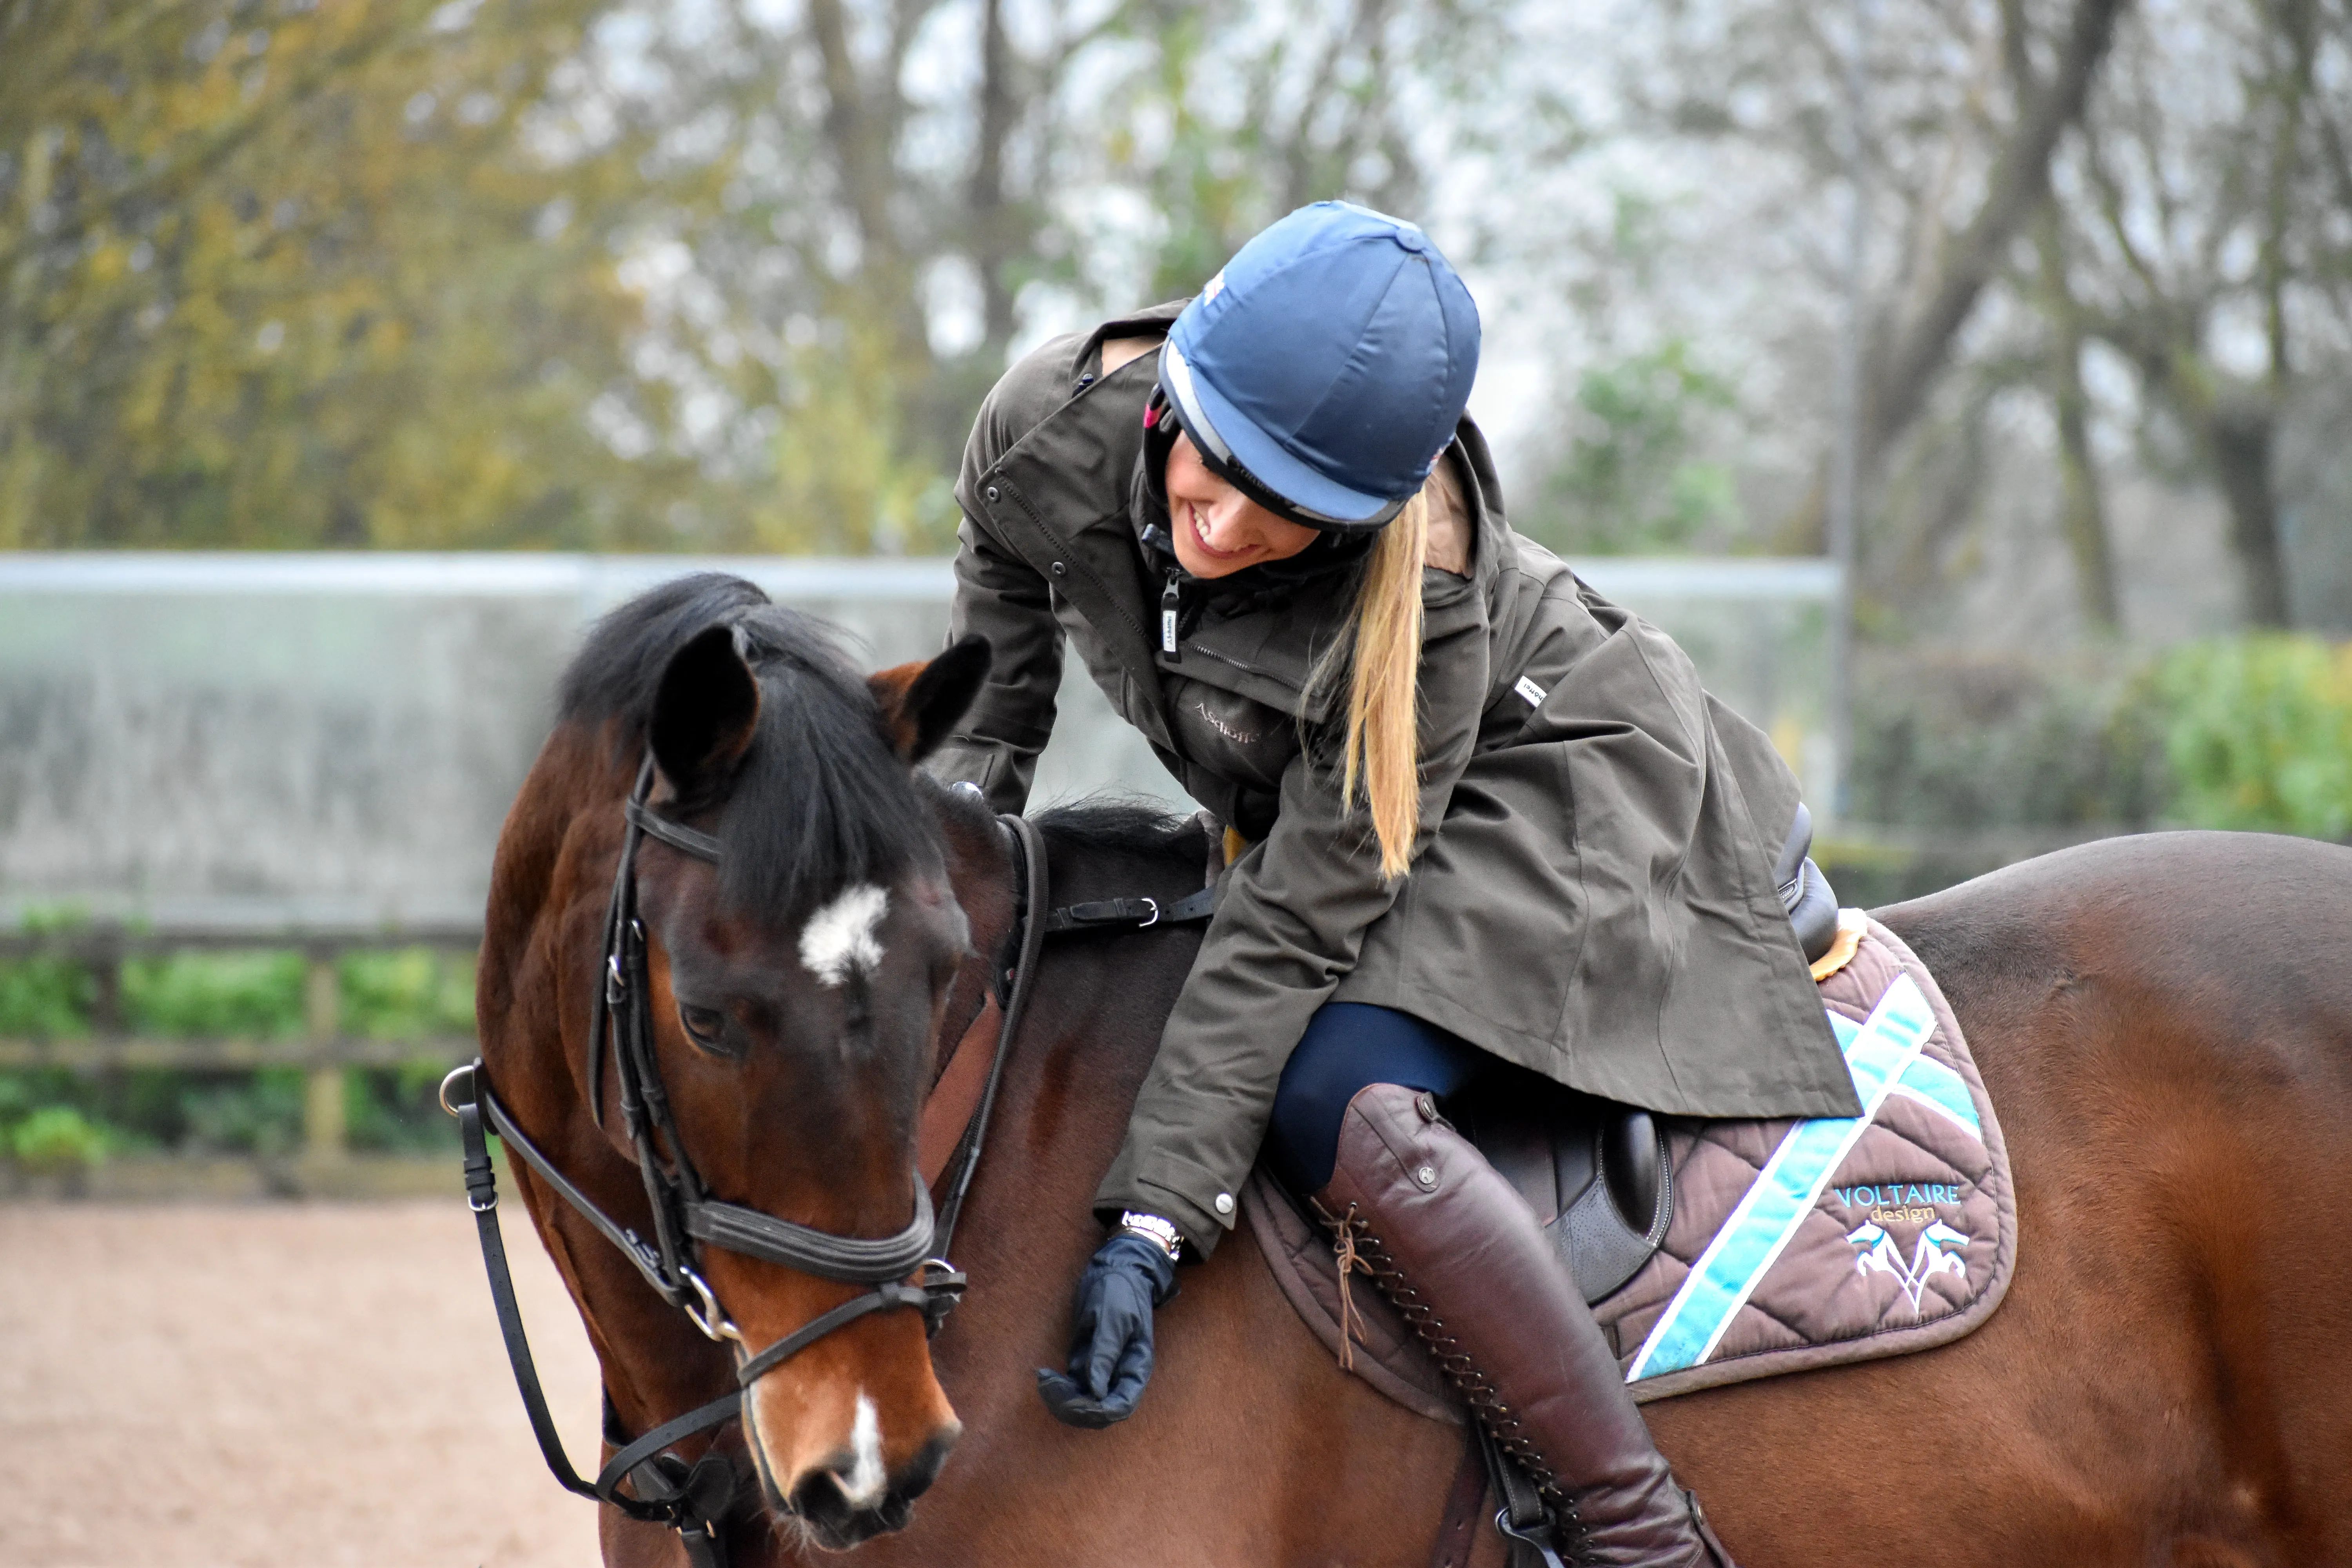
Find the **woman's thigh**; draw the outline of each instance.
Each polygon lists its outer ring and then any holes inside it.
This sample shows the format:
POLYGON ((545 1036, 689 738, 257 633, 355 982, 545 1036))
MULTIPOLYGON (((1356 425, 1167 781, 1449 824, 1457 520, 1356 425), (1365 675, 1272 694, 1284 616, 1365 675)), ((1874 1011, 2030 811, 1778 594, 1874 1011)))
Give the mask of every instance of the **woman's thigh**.
POLYGON ((1331 1180, 1341 1120, 1349 1103, 1360 1089, 1373 1084, 1396 1084, 1445 1097, 1464 1087, 1487 1059, 1477 1048, 1416 1017, 1393 1009, 1363 1004, 1330 1003, 1318 1010, 1283 1070, 1270 1121, 1266 1147, 1276 1174, 1302 1196, 1318 1191, 1331 1180))

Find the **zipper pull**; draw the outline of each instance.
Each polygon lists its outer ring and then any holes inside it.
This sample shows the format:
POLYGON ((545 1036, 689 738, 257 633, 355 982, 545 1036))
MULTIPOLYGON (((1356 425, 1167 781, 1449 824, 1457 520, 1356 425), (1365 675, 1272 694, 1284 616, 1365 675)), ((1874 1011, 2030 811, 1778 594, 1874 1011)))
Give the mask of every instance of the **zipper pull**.
POLYGON ((1168 574, 1160 600, 1160 621, 1161 652, 1173 655, 1177 651, 1181 601, 1180 578, 1173 571, 1168 574))

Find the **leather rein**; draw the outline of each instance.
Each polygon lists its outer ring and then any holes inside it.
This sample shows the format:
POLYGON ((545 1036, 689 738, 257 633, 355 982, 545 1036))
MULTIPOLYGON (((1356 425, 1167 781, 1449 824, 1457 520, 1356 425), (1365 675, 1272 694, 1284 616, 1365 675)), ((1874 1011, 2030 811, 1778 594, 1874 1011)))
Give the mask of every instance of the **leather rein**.
POLYGON ((833 1331, 877 1310, 917 1309, 936 1335, 968 1283, 945 1257, 982 1151, 1004 1064, 1027 1007, 1046 935, 1204 921, 1214 912, 1214 887, 1164 906, 1148 898, 1049 907, 1045 847, 1037 827, 1022 816, 998 817, 1018 849, 1013 867, 1022 879, 1017 954, 1002 986, 990 976, 1000 1020, 983 1086, 941 1174, 946 1199, 935 1216, 929 1186, 913 1172, 915 1215, 905 1230, 887 1237, 847 1237, 713 1198, 686 1152, 655 1058, 646 933, 636 911, 636 855, 645 837, 715 865, 721 858, 719 840, 655 814, 647 805, 656 764, 648 753, 625 806, 625 835, 604 922, 601 1001, 592 1013, 585 1074, 592 1118, 604 1125, 603 1070, 609 1044, 622 1118, 648 1199, 654 1234, 650 1241, 607 1215, 526 1136, 491 1089, 478 1058, 444 1079, 440 1102, 459 1122, 466 1185, 500 1330, 525 1409, 549 1470, 566 1489, 677 1531, 692 1568, 724 1568, 719 1525, 738 1486, 732 1464, 714 1447, 690 1467, 667 1449, 740 1417, 743 1395, 760 1377, 833 1331), (606 1433, 617 1450, 591 1481, 575 1470, 557 1433, 526 1337, 497 1217, 496 1175, 486 1141, 489 1131, 621 1253, 657 1293, 709 1338, 737 1346, 736 1389, 625 1442, 615 1433, 608 1397, 606 1433), (718 1301, 698 1264, 704 1244, 829 1279, 873 1287, 754 1353, 718 1301))

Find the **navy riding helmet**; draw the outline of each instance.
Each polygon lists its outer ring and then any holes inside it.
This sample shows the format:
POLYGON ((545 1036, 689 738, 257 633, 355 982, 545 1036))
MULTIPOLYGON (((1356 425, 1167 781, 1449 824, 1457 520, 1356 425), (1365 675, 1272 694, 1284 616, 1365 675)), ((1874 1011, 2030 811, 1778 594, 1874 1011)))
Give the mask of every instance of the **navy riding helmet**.
POLYGON ((1159 388, 1208 466, 1270 511, 1329 533, 1367 533, 1385 525, 1421 488, 1454 435, 1475 380, 1481 340, 1477 310, 1461 279, 1418 226, 1357 205, 1334 200, 1301 207, 1252 238, 1180 314, 1160 353, 1159 388))

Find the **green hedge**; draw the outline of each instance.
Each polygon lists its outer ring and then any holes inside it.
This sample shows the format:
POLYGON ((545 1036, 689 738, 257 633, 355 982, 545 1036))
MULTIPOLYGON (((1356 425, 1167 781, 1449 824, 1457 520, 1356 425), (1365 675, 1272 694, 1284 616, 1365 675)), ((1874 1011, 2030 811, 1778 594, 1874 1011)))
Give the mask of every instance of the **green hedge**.
POLYGON ((2205 827, 2277 832, 2340 841, 2352 832, 2352 644, 2329 644, 2309 637, 2267 636, 2196 643, 2173 651, 2158 665, 2152 681, 2168 718, 2164 739, 2176 816, 2184 822, 2205 827))
MULTIPOLYGON (((117 1151, 282 1155, 300 1143, 305 1077, 299 1068, 274 1068, 219 1073, 132 1068, 86 1075, 60 1068, 0 1072, 0 1151, 29 1169, 50 1169, 93 1162, 117 1151)), ((185 952, 131 958, 121 968, 121 998, 125 1025, 141 1035, 194 1037, 291 1038, 303 1031, 306 964, 299 952, 261 951, 247 952, 185 952)), ((421 948, 347 954, 337 964, 340 1014, 345 1032, 375 1039, 467 1038, 472 1033, 472 959, 421 948)), ((345 1074, 346 1118, 350 1145, 358 1151, 444 1151, 455 1136, 432 1098, 445 1065, 425 1062, 401 1068, 354 1069, 345 1074)), ((95 977, 75 961, 41 957, 0 963, 0 1037, 78 1039, 91 1033, 95 977)), ((71 917, 50 915, 26 923, 37 931, 68 928, 71 917)))
POLYGON ((1877 655, 1860 667, 1849 816, 1860 821, 1931 831, 2094 826, 2129 829, 2170 826, 2275 832, 2341 841, 2352 834, 2352 647, 2305 636, 2274 635, 2194 641, 2153 657, 2084 656, 2063 663, 1980 655, 1877 655))

